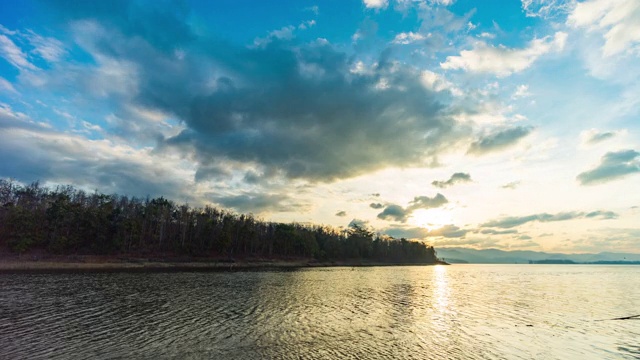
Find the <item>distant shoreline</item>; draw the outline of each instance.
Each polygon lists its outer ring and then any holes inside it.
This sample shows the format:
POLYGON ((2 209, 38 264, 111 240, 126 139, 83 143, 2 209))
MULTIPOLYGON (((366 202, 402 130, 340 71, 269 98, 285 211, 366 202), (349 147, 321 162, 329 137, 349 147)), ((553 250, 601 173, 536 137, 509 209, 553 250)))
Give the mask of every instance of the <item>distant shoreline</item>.
POLYGON ((79 273, 88 272, 177 272, 200 271, 205 272, 255 270, 312 268, 329 267, 368 267, 391 266, 409 266, 450 265, 442 261, 434 263, 390 263, 352 260, 321 262, 310 259, 247 259, 239 260, 217 259, 153 259, 139 258, 113 259, 87 256, 76 259, 60 258, 49 258, 40 260, 24 259, 0 259, 0 274, 15 273, 38 273, 61 272, 79 273))

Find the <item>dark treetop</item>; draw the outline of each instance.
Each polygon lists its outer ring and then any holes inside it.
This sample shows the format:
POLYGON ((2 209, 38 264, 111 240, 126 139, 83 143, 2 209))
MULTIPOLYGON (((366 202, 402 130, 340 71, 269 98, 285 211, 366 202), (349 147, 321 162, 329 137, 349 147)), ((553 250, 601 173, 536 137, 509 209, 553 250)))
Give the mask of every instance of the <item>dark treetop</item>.
POLYGON ((35 250, 53 254, 104 255, 158 255, 224 259, 245 258, 285 259, 290 258, 312 258, 322 261, 358 260, 388 263, 437 263, 435 249, 423 243, 376 234, 362 226, 354 225, 345 230, 328 227, 268 222, 257 219, 250 215, 240 215, 213 207, 193 208, 187 205, 179 205, 162 197, 153 199, 101 194, 97 192, 90 194, 69 186, 59 186, 52 190, 35 183, 25 186, 6 180, 0 180, 0 248, 19 253, 35 250))

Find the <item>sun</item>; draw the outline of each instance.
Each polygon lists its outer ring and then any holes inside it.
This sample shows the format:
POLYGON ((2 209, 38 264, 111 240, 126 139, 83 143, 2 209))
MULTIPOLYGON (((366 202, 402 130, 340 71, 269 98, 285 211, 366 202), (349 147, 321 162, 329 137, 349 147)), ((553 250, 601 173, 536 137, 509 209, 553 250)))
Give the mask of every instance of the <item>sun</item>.
POLYGON ((453 217, 450 211, 442 209, 428 209, 426 210, 422 209, 420 210, 416 210, 408 221, 410 224, 430 230, 434 230, 453 223, 453 217))

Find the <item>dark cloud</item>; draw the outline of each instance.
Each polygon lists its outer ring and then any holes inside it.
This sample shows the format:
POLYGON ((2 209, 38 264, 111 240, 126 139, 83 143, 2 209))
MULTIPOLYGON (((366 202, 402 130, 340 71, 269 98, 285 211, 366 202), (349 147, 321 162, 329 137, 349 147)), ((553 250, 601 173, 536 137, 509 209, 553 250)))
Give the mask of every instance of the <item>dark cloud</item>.
POLYGON ((471 144, 470 148, 468 149, 468 153, 480 155, 504 149, 513 145, 523 138, 531 133, 532 129, 531 127, 516 126, 516 127, 500 130, 493 133, 487 134, 471 144))
POLYGON ((451 176, 448 180, 444 181, 434 181, 433 180, 432 185, 439 188, 444 188, 455 185, 455 184, 460 183, 470 182, 472 181, 470 175, 471 174, 458 172, 451 175, 451 176))
POLYGON ((369 226, 369 221, 365 220, 358 219, 354 218, 355 219, 352 219, 348 225, 348 227, 357 226, 361 227, 362 228, 368 228, 369 226))
MULTIPOLYGON (((124 79, 132 79, 129 90, 109 93, 122 106, 120 118, 126 120, 125 106, 141 107, 163 113, 180 121, 186 128, 178 134, 158 139, 161 146, 179 149, 205 169, 210 169, 212 163, 226 161, 253 166, 268 175, 319 181, 330 181, 354 176, 389 166, 419 166, 431 162, 436 155, 451 148, 468 135, 469 129, 455 122, 450 93, 429 91, 421 82, 419 69, 393 61, 390 51, 382 52, 374 66, 360 72, 355 70, 355 58, 325 42, 302 43, 274 38, 264 46, 250 47, 231 44, 216 37, 193 32, 188 24, 189 9, 180 3, 166 2, 150 7, 142 7, 130 2, 72 6, 63 0, 49 4, 61 10, 65 20, 74 25, 80 47, 103 63, 127 65, 127 70, 133 72, 124 79)), ((50 74, 45 86, 67 86, 70 80, 101 93, 109 86, 96 80, 93 66, 81 71, 61 68, 58 74, 50 74)), ((216 171, 198 171, 198 180, 217 175, 216 171)))
POLYGON ((275 212, 302 211, 306 210, 306 207, 293 201, 289 196, 281 194, 269 194, 248 192, 239 195, 219 196, 213 198, 215 202, 227 208, 230 208, 242 213, 252 213, 275 212))
POLYGON ((377 215, 378 218, 385 220, 392 220, 394 221, 405 222, 410 215, 411 211, 398 205, 392 204, 387 206, 382 212, 377 215))
MULTIPOLYGON (((105 27, 116 29, 121 33, 129 38, 141 38, 156 48, 166 52, 172 52, 175 48, 188 45, 191 41, 195 40, 195 35, 190 28, 187 23, 190 12, 187 2, 180 0, 155 0, 152 7, 144 1, 116 0, 90 2, 67 0, 51 0, 42 3, 49 8, 50 12, 57 15, 64 22, 83 19, 100 21, 105 27)), ((113 52, 119 51, 114 47, 113 52)))
POLYGON ((425 196, 418 196, 413 199, 406 208, 396 204, 388 204, 383 211, 377 215, 378 218, 391 221, 405 222, 415 210, 437 208, 449 202, 444 195, 439 193, 432 198, 425 196))
POLYGON ((519 181, 515 181, 508 183, 501 186, 501 188, 506 189, 510 189, 512 190, 519 186, 521 182, 519 181))
POLYGON ((379 209, 384 208, 384 205, 380 203, 372 203, 368 206, 371 208, 375 209, 379 209))
POLYGON ((618 217, 616 213, 609 211, 595 211, 593 212, 563 212, 555 214, 542 213, 519 217, 507 217, 487 222, 481 225, 481 227, 508 228, 516 227, 532 221, 545 222, 549 222, 564 221, 576 219, 587 218, 614 219, 618 217))
POLYGON ((581 185, 593 185, 608 182, 631 174, 640 172, 640 153, 634 150, 621 150, 623 151, 609 152, 602 157, 599 165, 593 169, 582 173, 577 176, 577 179, 581 185))
POLYGON ((425 209, 436 208, 448 203, 448 201, 445 196, 439 193, 432 198, 425 196, 414 197, 414 198, 410 203, 409 207, 408 207, 411 211, 419 209, 425 209))
POLYGON ((591 144, 595 144, 613 137, 617 134, 614 132, 596 132, 591 134, 589 138, 587 139, 587 143, 591 144))
POLYGON ((618 218, 618 214, 614 212, 610 211, 594 211, 585 214, 585 217, 590 218, 599 217, 603 219, 614 219, 618 218))
POLYGON ((335 216, 342 217, 347 216, 347 213, 344 211, 338 211, 335 215, 335 216))
POLYGON ((232 172, 225 166, 221 164, 216 164, 212 163, 205 166, 200 166, 196 171, 195 176, 195 180, 198 182, 213 178, 220 179, 227 179, 232 176, 232 172))
POLYGON ((35 129, 25 132, 7 132, 15 129, 0 129, 0 158, 0 174, 27 183, 38 180, 44 183, 54 183, 73 184, 81 188, 98 190, 104 193, 125 193, 129 195, 141 197, 150 196, 164 196, 179 201, 200 202, 194 195, 185 190, 185 180, 174 174, 174 169, 160 161, 156 162, 150 161, 144 152, 136 153, 133 149, 123 152, 101 142, 94 142, 77 136, 54 132, 49 129, 39 130, 35 129))

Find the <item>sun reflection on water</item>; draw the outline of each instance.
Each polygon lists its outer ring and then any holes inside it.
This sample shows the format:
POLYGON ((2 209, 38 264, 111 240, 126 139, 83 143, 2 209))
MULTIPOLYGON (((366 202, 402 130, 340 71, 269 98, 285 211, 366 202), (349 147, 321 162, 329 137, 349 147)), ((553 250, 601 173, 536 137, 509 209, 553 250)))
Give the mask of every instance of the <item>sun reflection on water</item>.
POLYGON ((449 306, 449 300, 450 292, 448 278, 447 269, 445 265, 436 265, 434 268, 433 286, 434 292, 434 304, 436 311, 442 314, 446 314, 450 311, 449 306))

